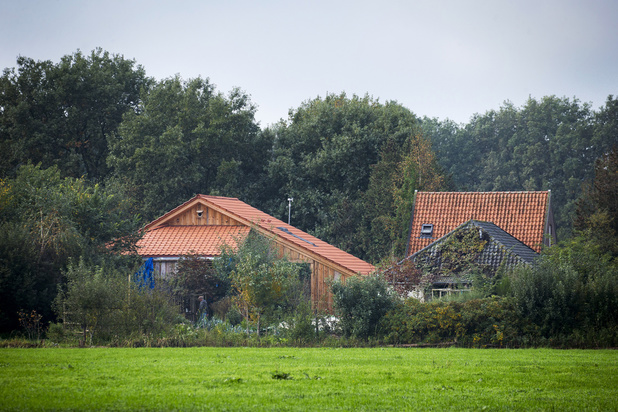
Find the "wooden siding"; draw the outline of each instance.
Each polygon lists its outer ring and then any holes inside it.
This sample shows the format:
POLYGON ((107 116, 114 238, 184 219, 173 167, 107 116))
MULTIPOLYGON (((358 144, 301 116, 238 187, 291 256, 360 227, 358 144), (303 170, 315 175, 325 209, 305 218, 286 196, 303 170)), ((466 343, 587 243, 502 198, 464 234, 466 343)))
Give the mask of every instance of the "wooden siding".
POLYGON ((176 267, 177 260, 168 260, 162 261, 154 260, 153 264, 154 268, 154 274, 156 278, 160 278, 165 279, 169 277, 174 271, 176 267))
POLYGON ((222 226, 234 226, 243 225, 243 224, 226 215, 204 205, 196 204, 181 213, 168 221, 167 224, 174 226, 180 225, 185 226, 217 225, 222 226), (198 211, 202 211, 201 216, 198 215, 198 211))
POLYGON ((333 298, 330 289, 330 284, 334 281, 340 281, 344 282, 354 274, 343 274, 332 267, 327 263, 321 262, 317 260, 308 254, 301 253, 297 250, 290 248, 283 244, 277 242, 279 256, 285 256, 289 261, 297 263, 309 263, 311 268, 311 299, 313 308, 322 311, 332 312, 333 308, 333 298))

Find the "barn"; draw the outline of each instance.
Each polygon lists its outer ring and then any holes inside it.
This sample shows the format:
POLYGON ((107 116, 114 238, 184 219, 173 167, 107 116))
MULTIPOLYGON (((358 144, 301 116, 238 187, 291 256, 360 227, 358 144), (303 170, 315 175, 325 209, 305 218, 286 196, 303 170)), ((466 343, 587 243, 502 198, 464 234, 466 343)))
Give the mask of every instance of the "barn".
POLYGON ((164 277, 171 275, 180 257, 191 253, 210 259, 219 255, 223 245, 234 246, 252 231, 272 239, 279 255, 293 262, 308 264, 311 272, 310 284, 312 305, 319 310, 332 310, 332 298, 328 285, 332 281, 343 281, 352 276, 369 274, 375 270, 374 266, 348 253, 261 211, 236 198, 204 195, 199 194, 146 225, 143 237, 137 242, 138 254, 145 259, 153 258, 155 276, 164 277))

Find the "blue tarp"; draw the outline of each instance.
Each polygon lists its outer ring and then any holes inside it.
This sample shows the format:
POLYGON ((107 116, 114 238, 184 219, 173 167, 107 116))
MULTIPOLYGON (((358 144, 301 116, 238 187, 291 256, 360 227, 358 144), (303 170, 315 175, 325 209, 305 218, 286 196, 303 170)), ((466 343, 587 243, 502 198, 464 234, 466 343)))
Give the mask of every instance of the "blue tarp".
POLYGON ((146 287, 150 289, 154 289, 155 285, 154 273, 154 269, 153 258, 148 258, 140 268, 135 274, 135 282, 138 284, 139 288, 146 287))

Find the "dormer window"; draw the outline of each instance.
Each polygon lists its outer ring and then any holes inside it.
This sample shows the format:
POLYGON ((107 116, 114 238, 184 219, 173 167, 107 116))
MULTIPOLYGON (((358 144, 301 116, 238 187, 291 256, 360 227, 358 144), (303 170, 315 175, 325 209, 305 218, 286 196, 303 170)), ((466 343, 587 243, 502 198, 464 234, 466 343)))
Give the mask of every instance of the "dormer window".
POLYGON ((423 237, 432 237, 433 231, 433 224, 423 224, 421 229, 421 233, 420 236, 423 237))

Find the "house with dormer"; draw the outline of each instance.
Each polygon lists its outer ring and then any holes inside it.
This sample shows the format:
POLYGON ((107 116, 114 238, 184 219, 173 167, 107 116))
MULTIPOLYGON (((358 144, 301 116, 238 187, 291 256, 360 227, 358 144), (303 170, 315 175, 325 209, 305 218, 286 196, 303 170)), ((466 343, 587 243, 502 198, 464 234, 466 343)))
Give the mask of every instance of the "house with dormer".
POLYGON ((427 292, 431 293, 430 297, 438 297, 455 292, 469 290, 472 283, 471 274, 466 268, 474 267, 474 271, 483 271, 489 278, 502 269, 510 269, 521 264, 532 264, 542 248, 556 243, 555 225, 551 204, 551 191, 533 191, 528 192, 416 192, 410 225, 409 237, 405 260, 423 268, 425 281, 424 290, 414 290, 415 296, 425 300, 427 292), (471 233, 476 242, 472 252, 453 248, 466 249, 465 245, 460 241, 463 235, 471 233))
POLYGON ((374 266, 315 237, 261 211, 236 198, 203 195, 199 194, 143 227, 144 235, 137 244, 138 252, 144 259, 152 258, 155 276, 164 277, 171 275, 181 257, 191 253, 209 260, 220 255, 222 245, 234 247, 253 231, 272 240, 280 257, 286 257, 289 261, 307 264, 310 270, 310 285, 312 302, 315 308, 324 309, 332 309, 332 298, 328 285, 332 281, 343 281, 352 276, 369 274, 375 270, 374 266))

